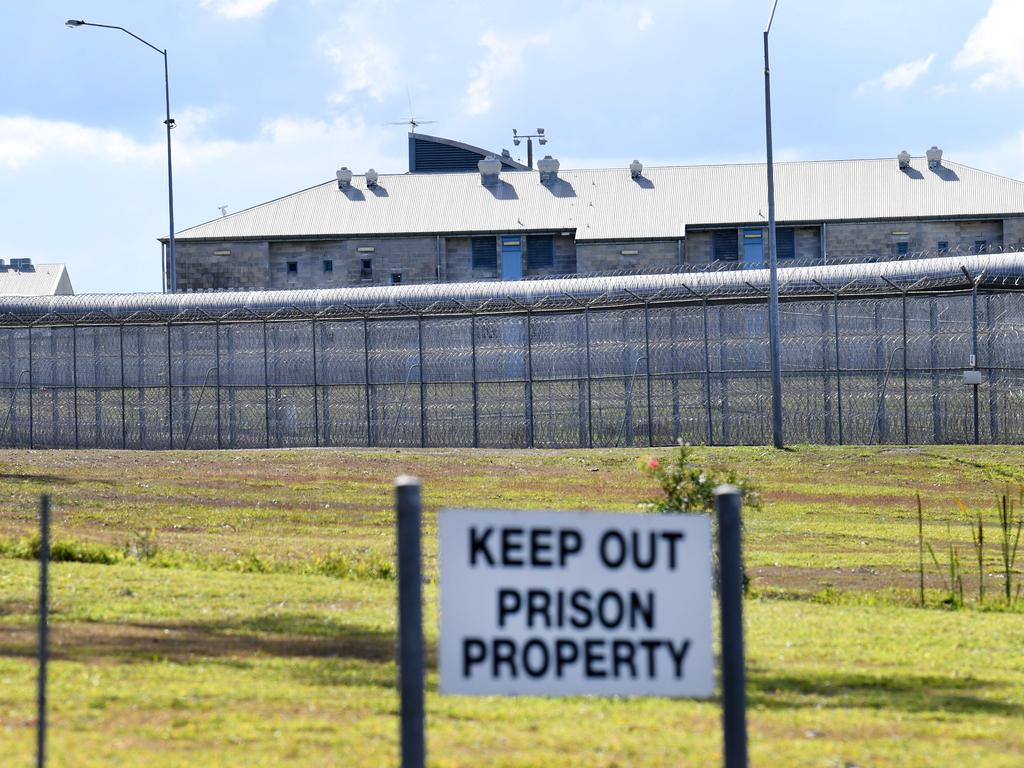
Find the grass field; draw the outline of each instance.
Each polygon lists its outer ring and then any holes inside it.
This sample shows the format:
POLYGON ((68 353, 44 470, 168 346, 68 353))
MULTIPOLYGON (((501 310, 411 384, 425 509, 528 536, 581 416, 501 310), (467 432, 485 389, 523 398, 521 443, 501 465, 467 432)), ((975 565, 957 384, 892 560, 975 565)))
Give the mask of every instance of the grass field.
MULTIPOLYGON (((37 564, 28 559, 39 492, 53 494, 56 539, 67 562, 54 563, 51 766, 248 766, 395 765, 397 761, 391 478, 408 471, 424 479, 427 572, 435 574, 435 510, 444 506, 630 510, 655 487, 636 467, 642 451, 297 450, 217 453, 0 452, 0 764, 30 765, 34 740, 34 619, 37 564)), ((994 494, 1024 484, 1024 450, 998 447, 802 448, 781 452, 757 448, 705 449, 697 453, 708 465, 736 467, 762 490, 765 504, 746 518, 745 548, 753 589, 746 605, 752 762, 760 766, 1020 766, 1024 758, 1024 611, 1002 608, 993 529, 989 529, 987 604, 954 611, 942 607, 943 577, 930 565, 927 609, 917 607, 917 490, 925 503, 925 536, 940 557, 954 541, 964 561, 968 598, 975 590, 970 533, 955 500, 995 518, 994 494)), ((438 766, 704 766, 721 761, 718 702, 576 698, 560 700, 440 697, 432 667, 427 700, 429 763, 438 766)), ((436 589, 427 584, 427 632, 432 647, 436 639, 436 589)))

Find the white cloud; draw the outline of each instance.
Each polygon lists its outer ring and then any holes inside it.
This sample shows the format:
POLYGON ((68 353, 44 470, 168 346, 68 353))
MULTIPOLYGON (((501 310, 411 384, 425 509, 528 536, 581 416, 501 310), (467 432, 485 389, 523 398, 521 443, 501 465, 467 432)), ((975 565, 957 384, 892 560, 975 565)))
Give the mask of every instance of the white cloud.
POLYGON ((489 30, 480 38, 480 45, 488 50, 482 61, 471 70, 471 80, 467 88, 465 112, 471 116, 477 116, 488 112, 493 104, 494 92, 500 83, 523 69, 523 55, 528 48, 547 43, 550 39, 550 34, 543 33, 528 37, 517 38, 513 36, 502 38, 489 30))
POLYGON ((383 33, 393 21, 394 7, 384 0, 377 1, 353 6, 340 16, 337 26, 319 38, 318 47, 332 64, 339 81, 331 96, 332 101, 339 103, 347 102, 354 93, 365 92, 378 102, 402 86, 401 60, 401 46, 395 43, 393 35, 388 36, 383 33), (392 45, 383 44, 382 39, 391 39, 392 45))
POLYGON ((857 91, 862 93, 879 88, 887 92, 909 88, 928 71, 935 58, 935 54, 931 53, 926 57, 903 63, 889 70, 876 79, 863 82, 858 86, 857 91))
POLYGON ((44 157, 55 154, 73 153, 77 155, 88 155, 119 163, 158 160, 161 147, 139 143, 120 131, 84 126, 73 122, 48 120, 26 116, 0 116, 0 165, 12 169, 20 169, 44 157))
POLYGON ((984 18, 974 27, 954 62, 955 69, 965 69, 975 67, 988 68, 972 82, 972 86, 979 90, 992 87, 1024 86, 1024 47, 1020 42, 1020 32, 1024 25, 1024 4, 1018 0, 994 0, 984 18))
POLYGON ((651 9, 643 9, 640 14, 637 20, 637 28, 642 31, 649 27, 653 22, 654 18, 651 9))
POLYGON ((233 20, 254 17, 259 15, 275 4, 278 0, 200 0, 200 6, 205 9, 210 9, 222 17, 233 20))

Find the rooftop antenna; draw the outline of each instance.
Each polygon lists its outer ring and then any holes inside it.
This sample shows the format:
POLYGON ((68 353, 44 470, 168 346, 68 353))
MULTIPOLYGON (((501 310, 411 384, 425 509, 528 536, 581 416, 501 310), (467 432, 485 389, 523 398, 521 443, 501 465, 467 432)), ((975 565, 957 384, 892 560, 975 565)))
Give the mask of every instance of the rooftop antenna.
POLYGON ((388 125, 410 125, 410 133, 415 133, 416 128, 422 125, 436 123, 439 121, 429 120, 420 120, 415 118, 411 98, 411 94, 407 89, 407 93, 409 104, 409 118, 404 120, 385 123, 388 125))
POLYGON ((223 206, 218 206, 218 210, 219 209, 221 213, 221 217, 222 217, 226 216, 228 207, 228 205, 221 205, 223 206))

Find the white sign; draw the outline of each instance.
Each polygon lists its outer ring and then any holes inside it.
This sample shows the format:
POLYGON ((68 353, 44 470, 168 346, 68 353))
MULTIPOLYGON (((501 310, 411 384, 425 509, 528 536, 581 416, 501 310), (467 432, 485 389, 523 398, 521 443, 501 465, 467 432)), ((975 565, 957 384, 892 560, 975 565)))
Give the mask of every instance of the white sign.
POLYGON ((488 695, 599 695, 707 697, 713 694, 710 520, 705 515, 673 515, 461 510, 440 511, 440 685, 442 693, 488 695))

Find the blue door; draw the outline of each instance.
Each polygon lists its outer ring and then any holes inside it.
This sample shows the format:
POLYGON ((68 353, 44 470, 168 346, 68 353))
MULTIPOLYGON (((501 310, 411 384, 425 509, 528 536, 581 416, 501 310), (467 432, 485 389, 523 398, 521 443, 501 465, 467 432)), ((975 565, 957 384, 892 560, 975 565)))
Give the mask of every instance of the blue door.
POLYGON ((502 280, 519 280, 523 278, 522 261, 522 251, 521 238, 512 236, 503 236, 501 239, 501 250, 502 280))
POLYGON ((760 228, 743 229, 743 257, 744 269, 762 268, 764 265, 764 250, 762 232, 760 228))

